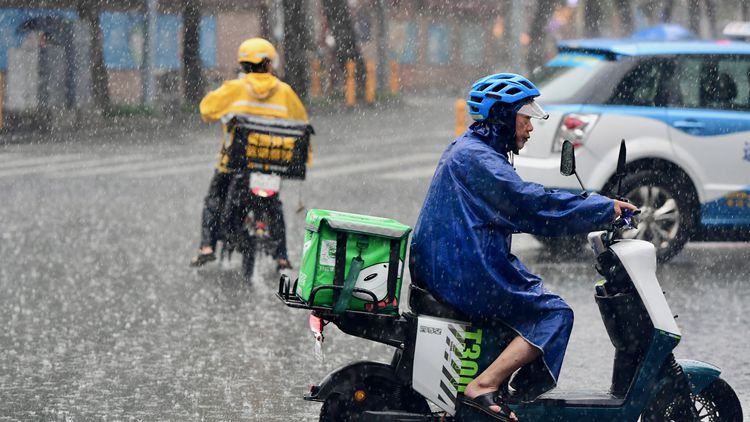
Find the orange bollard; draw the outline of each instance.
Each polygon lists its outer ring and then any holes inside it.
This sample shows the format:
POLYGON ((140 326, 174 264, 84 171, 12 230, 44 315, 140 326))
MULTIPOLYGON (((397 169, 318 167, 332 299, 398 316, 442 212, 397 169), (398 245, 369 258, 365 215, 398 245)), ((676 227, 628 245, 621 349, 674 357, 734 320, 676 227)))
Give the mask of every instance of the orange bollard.
POLYGON ((353 60, 348 60, 346 64, 346 85, 345 100, 347 107, 353 107, 356 103, 356 86, 355 81, 356 69, 355 64, 353 60))
POLYGON ((311 77, 310 96, 313 98, 317 98, 322 95, 320 69, 321 65, 320 59, 311 59, 311 77))
POLYGON ((393 59, 390 63, 390 76, 389 80, 390 90, 391 94, 398 95, 400 90, 400 71, 398 62, 393 59))
POLYGON ((454 102, 455 116, 455 136, 460 136, 466 129, 465 117, 466 115, 466 103, 463 99, 458 99, 454 102))
POLYGON ((365 96, 365 100, 367 104, 374 104, 376 97, 376 86, 377 82, 376 77, 376 66, 374 62, 368 61, 366 65, 366 73, 365 96))

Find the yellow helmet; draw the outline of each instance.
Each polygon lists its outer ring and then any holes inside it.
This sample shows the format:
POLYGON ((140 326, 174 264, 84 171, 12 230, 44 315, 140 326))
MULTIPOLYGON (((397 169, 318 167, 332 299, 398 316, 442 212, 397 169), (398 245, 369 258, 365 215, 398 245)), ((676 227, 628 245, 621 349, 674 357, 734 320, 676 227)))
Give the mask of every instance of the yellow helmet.
POLYGON ((247 62, 257 64, 261 63, 263 59, 268 59, 269 61, 273 61, 277 54, 275 49, 270 42, 262 38, 250 38, 241 43, 238 50, 238 63, 247 62))

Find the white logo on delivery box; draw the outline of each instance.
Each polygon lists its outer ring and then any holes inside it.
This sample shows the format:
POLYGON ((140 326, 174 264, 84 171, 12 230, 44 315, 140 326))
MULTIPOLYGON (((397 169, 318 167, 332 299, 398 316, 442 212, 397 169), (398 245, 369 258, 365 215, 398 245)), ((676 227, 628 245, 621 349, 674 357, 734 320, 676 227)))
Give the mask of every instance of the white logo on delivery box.
POLYGON ((320 254, 319 263, 322 266, 335 266, 336 246, 336 240, 323 240, 321 243, 321 250, 320 254))

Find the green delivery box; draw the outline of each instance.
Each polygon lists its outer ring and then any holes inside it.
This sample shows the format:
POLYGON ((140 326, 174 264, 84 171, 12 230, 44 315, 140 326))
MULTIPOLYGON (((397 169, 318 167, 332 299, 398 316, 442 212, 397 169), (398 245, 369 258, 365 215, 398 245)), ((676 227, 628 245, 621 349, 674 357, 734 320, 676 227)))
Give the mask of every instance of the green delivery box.
POLYGON ((314 306, 331 306, 336 313, 347 310, 397 312, 408 237, 412 228, 391 219, 318 209, 312 209, 307 212, 302 258, 296 293, 306 304, 314 306))

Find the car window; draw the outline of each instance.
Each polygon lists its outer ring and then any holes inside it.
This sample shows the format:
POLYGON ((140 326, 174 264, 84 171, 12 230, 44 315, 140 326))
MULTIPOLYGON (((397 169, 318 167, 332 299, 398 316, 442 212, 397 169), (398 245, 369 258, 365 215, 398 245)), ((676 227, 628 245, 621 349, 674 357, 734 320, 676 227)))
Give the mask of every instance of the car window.
POLYGON ((669 59, 651 58, 643 60, 626 73, 617 85, 607 103, 609 104, 635 106, 666 107, 670 101, 674 69, 674 63, 669 59))
POLYGON ((674 105, 689 108, 700 108, 745 111, 750 110, 750 57, 732 56, 722 57, 710 56, 702 57, 684 57, 680 59, 676 76, 679 83, 680 101, 675 101, 674 105))
POLYGON ((542 94, 539 100, 544 103, 562 103, 574 101, 580 97, 582 92, 590 88, 599 76, 610 73, 618 63, 602 55, 583 52, 562 52, 556 56, 542 67, 538 68, 532 73, 531 78, 542 94))

